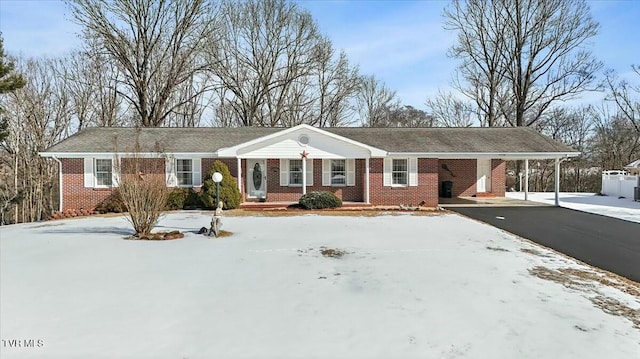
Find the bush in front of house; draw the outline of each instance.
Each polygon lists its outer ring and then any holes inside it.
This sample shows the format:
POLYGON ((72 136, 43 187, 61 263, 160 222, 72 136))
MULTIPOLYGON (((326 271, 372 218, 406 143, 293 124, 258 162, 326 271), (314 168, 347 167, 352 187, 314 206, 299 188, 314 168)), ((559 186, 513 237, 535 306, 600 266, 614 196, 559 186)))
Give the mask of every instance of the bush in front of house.
MULTIPOLYGON (((144 177, 140 175, 142 158, 135 158, 134 171, 131 173, 120 173, 120 181, 118 189, 121 195, 123 202, 128 210, 128 219, 135 231, 135 236, 139 238, 142 236, 149 235, 159 220, 162 213, 165 209, 169 192, 164 176, 150 176, 144 177)), ((159 168, 148 173, 161 173, 159 168)))
POLYGON ((303 209, 313 209, 336 208, 341 207, 342 203, 341 199, 337 197, 334 193, 326 191, 313 191, 304 195, 300 198, 299 203, 303 209))
POLYGON ((174 189, 168 193, 167 200, 165 208, 167 210, 180 210, 184 208, 186 199, 188 195, 187 189, 174 189))
POLYGON ((186 209, 200 208, 202 207, 202 203, 200 197, 200 193, 191 188, 190 188, 188 189, 187 190, 187 195, 185 199, 184 206, 183 208, 186 209))
POLYGON ((175 189, 169 192, 165 209, 168 210, 179 210, 188 208, 201 206, 200 199, 198 193, 191 188, 178 188, 180 189, 175 189))
POLYGON ((122 213, 127 211, 126 205, 124 203, 119 191, 116 188, 109 196, 103 200, 95 207, 95 211, 96 211, 102 214, 107 213, 122 213))
POLYGON ((200 199, 203 205, 208 208, 216 208, 216 184, 212 179, 212 177, 215 172, 219 172, 222 174, 223 178, 220 184, 220 199, 224 204, 224 209, 231 209, 238 208, 241 202, 242 196, 239 190, 236 182, 232 176, 227 166, 223 162, 216 160, 206 174, 206 179, 203 184, 200 199))

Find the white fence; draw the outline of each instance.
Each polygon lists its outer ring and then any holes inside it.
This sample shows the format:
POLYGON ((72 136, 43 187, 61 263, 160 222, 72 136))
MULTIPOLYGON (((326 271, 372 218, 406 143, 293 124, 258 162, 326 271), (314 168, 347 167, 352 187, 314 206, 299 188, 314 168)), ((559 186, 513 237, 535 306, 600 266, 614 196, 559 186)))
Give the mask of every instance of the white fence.
POLYGON ((602 175, 602 188, 601 193, 610 196, 623 197, 634 200, 634 187, 640 187, 640 181, 639 176, 611 175, 602 175))

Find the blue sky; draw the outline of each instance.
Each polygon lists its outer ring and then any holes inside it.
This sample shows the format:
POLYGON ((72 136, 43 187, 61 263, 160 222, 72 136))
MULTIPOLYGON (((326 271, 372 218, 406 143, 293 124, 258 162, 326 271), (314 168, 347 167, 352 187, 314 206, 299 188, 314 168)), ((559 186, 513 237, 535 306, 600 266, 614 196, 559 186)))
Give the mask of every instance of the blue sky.
MULTIPOLYGON (((387 0, 345 0, 341 1, 323 0, 298 0, 298 4, 312 13, 322 32, 331 38, 336 48, 345 50, 352 62, 359 64, 362 74, 373 74, 384 81, 389 87, 397 91, 402 103, 423 109, 426 97, 435 95, 439 89, 448 90, 457 61, 446 56, 447 50, 455 41, 455 33, 442 29, 442 10, 449 2, 444 0, 391 1, 387 0)), ((69 12, 62 1, 52 0, 0 0, 0 30, 4 38, 5 50, 14 55, 21 54, 25 56, 56 56, 63 55, 78 45, 78 27, 71 22, 69 12)), ((630 0, 602 0, 589 2, 594 17, 601 25, 599 33, 592 41, 594 54, 609 68, 618 71, 623 77, 630 76, 630 64, 640 64, 640 1, 630 0)), ((586 94, 581 101, 591 102, 603 95, 599 93, 586 94)))

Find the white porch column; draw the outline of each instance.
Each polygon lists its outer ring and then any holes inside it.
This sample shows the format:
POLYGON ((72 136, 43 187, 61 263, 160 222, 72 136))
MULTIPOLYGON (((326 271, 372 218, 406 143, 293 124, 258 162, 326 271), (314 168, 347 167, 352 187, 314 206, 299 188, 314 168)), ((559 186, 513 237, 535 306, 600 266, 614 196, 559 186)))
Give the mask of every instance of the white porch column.
POLYGON ((560 159, 556 157, 555 162, 555 206, 559 206, 559 196, 560 176, 560 159))
POLYGON ((528 159, 525 159, 525 165, 524 169, 525 173, 524 188, 524 200, 527 201, 528 199, 528 191, 529 171, 529 164, 528 159))
POLYGON ((306 193, 307 182, 306 165, 306 156, 302 156, 302 194, 305 195, 306 193))
POLYGON ((241 158, 237 158, 237 180, 238 188, 241 194, 243 193, 242 184, 242 170, 241 165, 242 163, 241 158))
POLYGON ((369 178, 370 174, 370 160, 368 156, 366 159, 365 157, 365 190, 364 199, 366 204, 370 204, 370 182, 369 178))

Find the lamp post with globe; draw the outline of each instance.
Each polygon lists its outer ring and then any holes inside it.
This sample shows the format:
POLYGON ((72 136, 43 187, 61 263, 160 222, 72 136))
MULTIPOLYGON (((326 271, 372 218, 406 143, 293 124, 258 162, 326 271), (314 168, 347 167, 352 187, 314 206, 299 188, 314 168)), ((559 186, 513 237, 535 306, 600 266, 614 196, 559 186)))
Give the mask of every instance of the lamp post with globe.
POLYGON ((220 200, 219 190, 220 184, 224 176, 219 172, 215 172, 212 176, 212 180, 216 183, 216 209, 213 217, 211 223, 211 227, 208 235, 214 234, 217 238, 218 237, 220 229, 222 225, 221 221, 222 211, 222 206, 220 200))
POLYGON ((220 199, 219 197, 220 187, 220 182, 222 181, 223 177, 223 176, 220 172, 216 172, 212 175, 212 179, 216 184, 216 207, 219 207, 219 203, 220 199))

